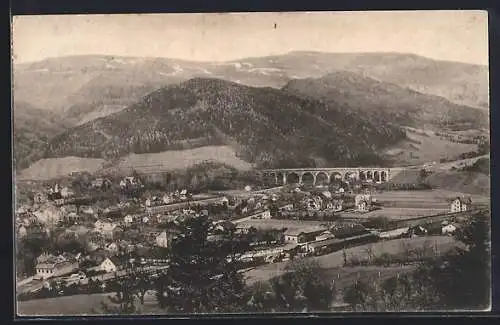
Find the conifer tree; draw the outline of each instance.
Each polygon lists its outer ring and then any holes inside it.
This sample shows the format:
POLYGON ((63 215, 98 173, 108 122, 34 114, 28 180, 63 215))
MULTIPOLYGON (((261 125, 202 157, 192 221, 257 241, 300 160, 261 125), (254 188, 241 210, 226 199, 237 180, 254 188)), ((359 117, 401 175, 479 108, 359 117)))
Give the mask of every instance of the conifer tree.
POLYGON ((238 259, 248 246, 248 241, 237 239, 233 230, 226 231, 221 237, 214 240, 209 239, 213 231, 213 226, 207 216, 201 216, 194 218, 188 218, 180 226, 181 232, 172 242, 169 254, 170 266, 157 280, 156 294, 159 305, 169 313, 190 313, 239 312, 243 306, 244 279, 238 271, 240 264, 238 259))

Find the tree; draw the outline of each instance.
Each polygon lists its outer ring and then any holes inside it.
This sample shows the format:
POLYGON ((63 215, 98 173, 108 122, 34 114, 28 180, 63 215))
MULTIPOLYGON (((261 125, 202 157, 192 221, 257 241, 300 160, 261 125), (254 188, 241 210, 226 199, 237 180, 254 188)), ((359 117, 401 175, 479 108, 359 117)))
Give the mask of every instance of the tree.
POLYGON ((354 284, 348 287, 344 291, 343 296, 344 302, 350 305, 352 309, 356 311, 360 309, 365 310, 369 309, 367 305, 369 300, 369 296, 371 293, 371 289, 368 283, 364 281, 360 280, 356 280, 354 284))
POLYGON ((490 304, 490 296, 491 278, 489 226, 490 211, 484 211, 476 214, 457 230, 454 235, 455 239, 462 243, 461 247, 457 247, 452 251, 446 254, 442 260, 437 260, 429 266, 429 271, 434 285, 439 293, 439 299, 444 308, 451 309, 474 309, 485 310, 490 304))
POLYGON ((222 239, 215 241, 209 241, 208 236, 212 231, 212 225, 206 216, 200 216, 196 218, 188 218, 180 225, 181 233, 172 242, 168 257, 170 259, 169 268, 159 276, 156 287, 156 296, 160 306, 169 312, 180 313, 236 312, 242 309, 244 303, 243 299, 244 283, 243 277, 238 271, 240 265, 238 258, 248 247, 248 241, 236 240, 233 229, 222 234, 222 239))
POLYGON ((280 312, 324 311, 329 310, 335 292, 335 288, 325 281, 321 274, 321 266, 316 261, 306 260, 300 260, 289 263, 285 269, 288 272, 279 277, 272 279, 269 284, 255 285, 247 303, 248 310, 260 312, 265 311, 280 312))
POLYGON ((107 314, 134 314, 138 312, 138 310, 135 305, 136 285, 136 280, 135 276, 129 276, 116 280, 113 285, 115 291, 115 295, 108 296, 109 304, 103 301, 101 304, 103 311, 107 314))

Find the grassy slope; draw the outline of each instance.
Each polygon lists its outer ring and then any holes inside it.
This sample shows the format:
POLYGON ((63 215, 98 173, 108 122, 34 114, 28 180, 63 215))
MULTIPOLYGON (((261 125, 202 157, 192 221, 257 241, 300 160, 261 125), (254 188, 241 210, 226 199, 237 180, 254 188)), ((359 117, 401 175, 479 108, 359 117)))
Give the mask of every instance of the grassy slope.
POLYGON ((201 163, 205 161, 215 161, 226 164, 240 170, 248 170, 252 168, 252 165, 237 157, 235 152, 230 146, 208 146, 199 148, 180 150, 171 150, 158 153, 142 154, 130 154, 120 160, 111 168, 121 171, 127 171, 133 169, 139 172, 149 173, 150 172, 158 172, 171 171, 179 169, 184 169, 190 166, 201 163))
POLYGON ((62 177, 65 176, 74 171, 86 171, 93 173, 100 169, 106 161, 102 159, 71 157, 64 157, 62 158, 55 158, 41 159, 26 169, 20 171, 17 178, 21 180, 44 180, 62 177))
POLYGON ((398 165, 412 165, 425 163, 434 161, 438 162, 442 158, 450 158, 455 157, 462 153, 473 151, 477 149, 477 145, 473 144, 467 144, 457 143, 442 139, 438 136, 431 133, 425 135, 407 130, 407 134, 408 140, 402 141, 396 145, 385 151, 385 155, 395 162, 398 165))
POLYGON ((447 189, 453 191, 489 196, 490 192, 491 178, 487 175, 483 173, 477 172, 453 171, 441 171, 433 174, 426 178, 425 182, 429 184, 433 187, 447 189))

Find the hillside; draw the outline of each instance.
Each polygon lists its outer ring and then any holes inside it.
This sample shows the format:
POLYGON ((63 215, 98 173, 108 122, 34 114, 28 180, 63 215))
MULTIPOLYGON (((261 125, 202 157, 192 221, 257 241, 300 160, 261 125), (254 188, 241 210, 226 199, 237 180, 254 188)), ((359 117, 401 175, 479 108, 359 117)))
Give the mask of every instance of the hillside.
POLYGON ((292 79, 303 78, 317 78, 334 71, 343 70, 415 90, 423 93, 441 96, 457 103, 487 109, 489 105, 488 80, 488 67, 454 62, 432 60, 412 54, 398 53, 341 53, 291 52, 286 54, 266 57, 242 59, 237 61, 213 63, 207 62, 193 62, 163 58, 143 58, 94 55, 54 58, 32 63, 19 64, 14 67, 14 88, 16 100, 25 101, 46 110, 54 110, 67 113, 67 118, 74 123, 82 123, 124 108, 159 87, 180 82, 196 77, 218 78, 252 86, 266 86, 281 88, 292 79))
POLYGON ((429 125, 440 128, 449 127, 464 129, 488 127, 488 115, 486 111, 452 103, 441 97, 424 94, 393 84, 376 80, 372 78, 345 71, 338 71, 319 78, 310 78, 293 80, 283 87, 284 90, 294 94, 300 94, 324 101, 334 106, 349 110, 353 110, 365 115, 371 119, 399 125, 404 125, 418 127, 425 125, 429 125))
POLYGON ((383 151, 383 155, 398 165, 412 165, 423 164, 431 162, 438 162, 442 159, 457 159, 462 153, 477 151, 477 145, 453 142, 442 138, 438 136, 433 132, 428 130, 425 132, 409 128, 404 128, 406 132, 406 138, 387 150, 383 151))
POLYGON ((63 131, 67 128, 66 124, 61 122, 60 116, 54 113, 43 110, 25 102, 15 101, 13 113, 13 135, 14 143, 13 148, 15 168, 23 168, 28 166, 32 162, 42 157, 49 141, 56 134, 63 131))
POLYGON ((429 184, 431 187, 466 193, 471 194, 481 195, 489 197, 492 194, 490 193, 491 185, 490 187, 491 179, 489 175, 479 172, 455 171, 439 171, 429 176, 425 179, 425 183, 429 184))
POLYGON ((150 94, 122 111, 75 127, 55 137, 50 143, 47 157, 78 156, 110 159, 133 153, 152 153, 170 150, 187 149, 211 145, 231 145, 239 158, 259 166, 309 166, 321 163, 344 165, 349 164, 379 164, 383 162, 377 155, 380 150, 401 140, 405 135, 398 127, 381 124, 366 119, 361 115, 322 103, 313 99, 303 98, 277 89, 250 87, 218 79, 196 78, 183 83, 162 88, 150 94))

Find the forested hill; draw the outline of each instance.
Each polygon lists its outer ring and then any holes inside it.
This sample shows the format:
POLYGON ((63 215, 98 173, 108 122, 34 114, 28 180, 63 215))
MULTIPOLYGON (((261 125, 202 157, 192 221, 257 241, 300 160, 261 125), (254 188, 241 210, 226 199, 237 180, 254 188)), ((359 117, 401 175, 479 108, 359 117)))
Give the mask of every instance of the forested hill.
POLYGON ((384 82, 347 71, 337 71, 318 78, 297 79, 290 82, 282 88, 291 94, 302 95, 327 102, 330 105, 363 114, 373 120, 381 121, 420 128, 426 125, 439 129, 450 128, 457 130, 466 129, 488 128, 488 112, 484 110, 453 103, 442 97, 420 93, 410 89, 395 84, 384 82))
POLYGON ((146 96, 136 103, 117 113, 75 127, 55 137, 48 146, 46 157, 73 156, 104 158, 119 157, 131 152, 145 153, 218 144, 230 144, 243 159, 263 167, 278 166, 283 167, 330 164, 378 164, 382 162, 378 155, 380 149, 391 145, 405 137, 399 127, 368 119, 362 114, 309 98, 301 97, 279 89, 252 87, 218 79, 204 78, 195 78, 177 85, 169 85, 146 96))

